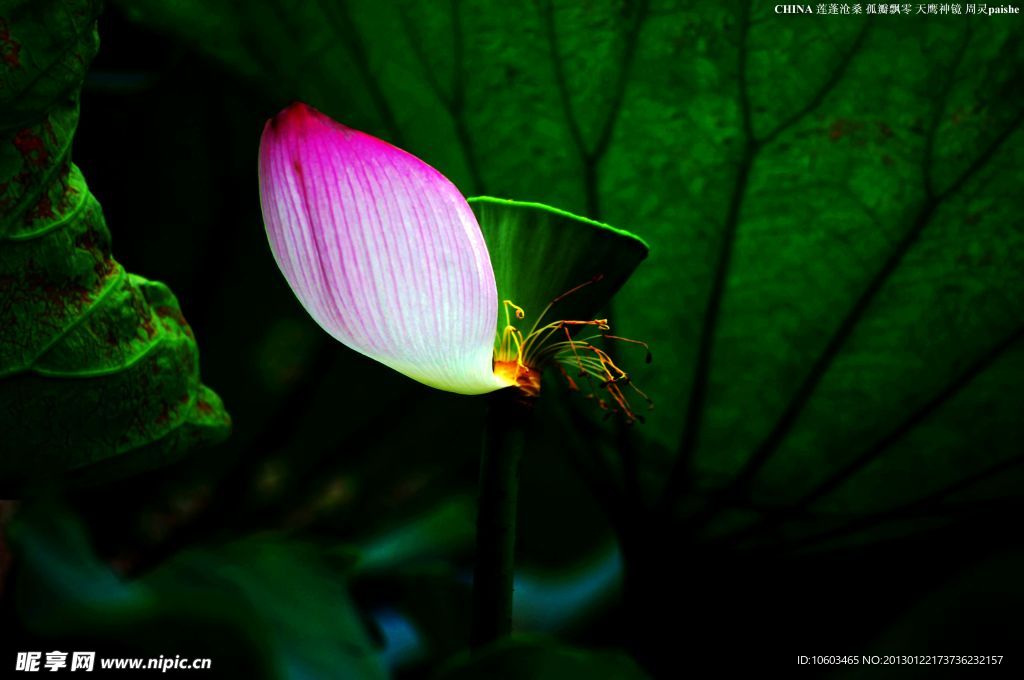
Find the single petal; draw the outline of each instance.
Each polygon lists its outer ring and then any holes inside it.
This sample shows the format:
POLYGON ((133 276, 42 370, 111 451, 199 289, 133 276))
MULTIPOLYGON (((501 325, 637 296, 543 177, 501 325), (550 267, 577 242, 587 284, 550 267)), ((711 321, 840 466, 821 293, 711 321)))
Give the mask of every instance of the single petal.
POLYGON ((417 158, 378 139, 342 125, 304 104, 294 104, 266 123, 261 142, 259 168, 262 210, 272 251, 288 283, 307 311, 327 332, 346 345, 424 384, 456 393, 481 394, 507 386, 492 371, 492 352, 497 303, 496 285, 489 255, 475 216, 462 195, 444 176, 417 158))

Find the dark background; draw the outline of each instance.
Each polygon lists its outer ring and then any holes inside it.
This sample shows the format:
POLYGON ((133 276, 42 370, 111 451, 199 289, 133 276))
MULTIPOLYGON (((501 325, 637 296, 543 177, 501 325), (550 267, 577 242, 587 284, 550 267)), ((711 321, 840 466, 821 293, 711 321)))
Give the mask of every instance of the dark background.
MULTIPOLYGON (((484 403, 424 388, 335 344, 300 310, 270 257, 259 213, 255 156, 263 121, 295 98, 412 151, 452 178, 466 192, 542 201, 633 230, 651 243, 652 254, 608 311, 618 332, 650 342, 656 361, 634 373, 658 405, 646 425, 630 430, 598 417, 548 375, 521 488, 519 626, 588 649, 623 649, 656 677, 738 666, 794 673, 797 655, 1001 654, 1012 668, 1022 647, 1022 534, 1024 247, 1020 192, 1022 61, 1018 19, 999 16, 780 16, 768 4, 584 2, 578 3, 325 3, 140 3, 130 12, 114 3, 100 19, 101 48, 86 80, 74 157, 103 205, 117 257, 129 270, 170 284, 199 342, 203 380, 222 397, 234 423, 228 441, 129 479, 62 493, 58 504, 81 521, 97 556, 127 578, 153 579, 165 564, 255 533, 300 542, 345 579, 369 638, 391 664, 402 647, 396 621, 414 625, 419 647, 393 672, 419 678, 459 651, 466 632, 474 486, 484 403), (376 547, 381 563, 350 574, 346 554, 376 547)), ((331 614, 244 596, 264 618, 333 630, 331 614)), ((286 559, 264 573, 315 599, 316 579, 303 580, 286 559)), ((325 635, 294 654, 329 660, 339 641, 325 635)), ((274 624, 251 634, 295 642, 274 624)), ((26 597, 19 606, 58 612, 60 607, 26 597)), ((17 633, 51 639, 45 621, 17 633)), ((899 675, 929 678, 935 670, 917 666, 899 675)), ((859 668, 850 676, 884 677, 884 670, 859 668)), ((534 677, 508 661, 510 677, 534 677)))

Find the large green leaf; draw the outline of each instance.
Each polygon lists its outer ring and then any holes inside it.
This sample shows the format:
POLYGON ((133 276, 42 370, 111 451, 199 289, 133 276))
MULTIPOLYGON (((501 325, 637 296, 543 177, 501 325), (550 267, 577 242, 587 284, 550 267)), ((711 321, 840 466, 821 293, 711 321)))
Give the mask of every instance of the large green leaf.
MULTIPOLYGON (((1000 616, 1001 612, 1016 610, 1024 603, 1024 589, 1018 576, 1024 568, 1024 557, 1019 550, 1007 550, 972 565, 923 595, 897 620, 888 625, 882 633, 866 645, 864 655, 881 657, 895 649, 940 649, 951 646, 962 648, 965 655, 987 655, 986 649, 993 647, 1013 648, 1024 635, 1024 622, 1014 618, 1000 616), (964 626, 963 621, 971 621, 974 625, 964 626)), ((859 678, 935 678, 936 670, 925 665, 881 668, 876 664, 844 669, 834 675, 836 680, 853 680, 859 678)), ((999 665, 1011 663, 1008 657, 1003 657, 999 665)), ((995 659, 988 658, 989 663, 996 663, 995 659)))
POLYGON ((0 64, 0 429, 3 433, 3 454, 0 458, 0 488, 9 489, 71 470, 78 476, 103 474, 156 464, 204 442, 216 441, 226 435, 230 422, 217 396, 200 383, 196 341, 172 293, 163 285, 128 273, 111 256, 110 236, 100 207, 69 155, 79 113, 79 90, 98 43, 95 23, 100 3, 83 0, 75 2, 27 1, 0 2, 0 36, 4 57, 0 64))
POLYGON ((1005 481, 1021 455, 1024 391, 1024 242, 1020 123, 1024 106, 1019 16, 778 16, 770 3, 617 2, 429 3, 369 0, 288 3, 126 2, 133 15, 175 34, 253 83, 278 104, 300 98, 354 126, 380 135, 430 161, 468 193, 489 193, 556 206, 636 232, 651 244, 652 257, 617 297, 612 321, 622 334, 650 341, 657 363, 632 369, 660 406, 636 437, 651 490, 670 477, 673 493, 729 486, 724 502, 752 498, 756 507, 804 505, 806 523, 789 522, 790 530, 812 534, 846 526, 853 516, 876 516, 969 493, 1019 493, 1020 479, 1005 481), (1004 487, 983 486, 1001 471, 1004 487))

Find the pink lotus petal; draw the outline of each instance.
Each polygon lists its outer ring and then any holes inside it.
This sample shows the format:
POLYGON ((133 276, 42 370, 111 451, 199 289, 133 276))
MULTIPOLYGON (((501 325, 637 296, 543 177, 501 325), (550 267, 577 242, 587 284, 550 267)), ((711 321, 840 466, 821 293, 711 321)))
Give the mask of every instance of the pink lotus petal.
POLYGON ((486 245, 474 215, 462 195, 444 176, 417 158, 378 139, 344 126, 304 104, 294 104, 266 124, 261 141, 259 169, 262 210, 272 251, 288 283, 307 311, 328 333, 351 348, 427 385, 462 394, 482 394, 506 386, 491 370, 497 302, 496 285, 486 245))

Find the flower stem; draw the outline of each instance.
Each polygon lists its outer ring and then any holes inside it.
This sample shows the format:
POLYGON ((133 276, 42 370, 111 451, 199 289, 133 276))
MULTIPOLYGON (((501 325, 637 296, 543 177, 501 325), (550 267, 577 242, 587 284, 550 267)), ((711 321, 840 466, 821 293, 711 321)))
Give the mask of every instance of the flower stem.
POLYGON ((516 517, 519 465, 533 399, 525 396, 515 387, 491 395, 484 439, 479 480, 476 541, 476 562, 474 575, 471 647, 478 648, 510 634, 511 629, 516 517))

